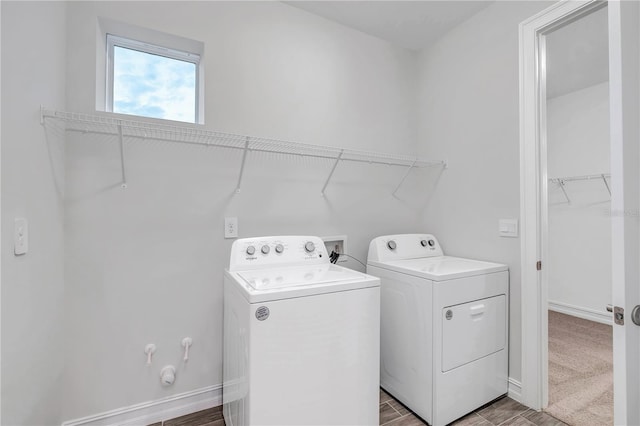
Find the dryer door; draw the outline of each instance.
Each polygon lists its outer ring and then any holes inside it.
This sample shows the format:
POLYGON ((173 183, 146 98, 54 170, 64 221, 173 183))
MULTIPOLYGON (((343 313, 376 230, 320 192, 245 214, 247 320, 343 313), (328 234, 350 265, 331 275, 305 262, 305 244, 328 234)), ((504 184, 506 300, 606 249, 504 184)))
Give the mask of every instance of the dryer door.
POLYGON ((500 295, 467 303, 443 308, 442 313, 442 373, 499 351, 505 348, 506 332, 506 295, 500 295))

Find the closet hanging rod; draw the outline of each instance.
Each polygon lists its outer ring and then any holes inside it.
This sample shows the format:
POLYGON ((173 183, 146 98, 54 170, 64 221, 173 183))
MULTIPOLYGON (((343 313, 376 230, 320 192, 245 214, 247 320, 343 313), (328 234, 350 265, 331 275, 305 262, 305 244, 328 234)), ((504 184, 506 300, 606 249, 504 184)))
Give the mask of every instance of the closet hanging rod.
POLYGON ((437 166, 446 167, 446 163, 442 161, 430 161, 411 156, 387 154, 383 153, 344 149, 334 147, 291 142, 274 139, 247 136, 193 128, 127 120, 102 116, 94 116, 86 114, 49 110, 41 107, 41 122, 48 118, 60 120, 67 123, 66 131, 97 134, 111 136, 119 136, 119 126, 122 130, 124 138, 132 138, 181 143, 195 145, 228 148, 248 151, 289 155, 334 160, 342 152, 340 161, 344 161, 414 168, 427 168, 437 166), (248 139, 250 144, 244 145, 248 139))
POLYGON ((611 190, 607 179, 612 176, 608 173, 604 173, 600 174, 578 176, 574 176, 558 178, 549 178, 549 182, 557 183, 559 187, 562 191, 566 199, 568 204, 571 204, 571 200, 565 188, 566 182, 574 181, 591 180, 601 180, 605 186, 605 187, 611 197, 611 190))
POLYGON ((575 176, 555 178, 549 178, 549 181, 555 183, 575 181, 585 180, 602 179, 607 179, 612 176, 608 173, 603 174, 599 174, 579 176, 575 176))

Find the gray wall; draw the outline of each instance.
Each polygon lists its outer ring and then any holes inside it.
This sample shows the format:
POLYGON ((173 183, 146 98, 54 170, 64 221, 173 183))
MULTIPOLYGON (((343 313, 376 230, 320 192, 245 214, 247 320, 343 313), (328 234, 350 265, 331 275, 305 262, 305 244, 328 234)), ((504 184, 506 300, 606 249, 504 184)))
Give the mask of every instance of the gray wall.
POLYGON ((499 218, 519 218, 519 104, 518 23, 549 6, 547 2, 516 2, 496 2, 445 35, 430 49, 421 53, 419 59, 419 153, 423 156, 448 159, 449 166, 436 186, 422 222, 422 227, 438 236, 445 252, 451 255, 489 260, 507 264, 510 271, 510 376, 518 381, 521 377, 520 304, 520 239, 498 237, 498 222, 499 218))
MULTIPOLYGON (((566 182, 565 189, 571 200, 569 205, 558 184, 549 183, 549 290, 548 297, 551 308, 609 322, 611 317, 604 308, 612 299, 611 236, 610 195, 601 179, 566 182)), ((593 175, 610 172, 609 102, 609 85, 605 82, 547 100, 548 170, 549 177, 559 177, 593 175)))
MULTIPOLYGON (((231 241, 223 239, 223 217, 238 216, 241 236, 304 233, 322 235, 347 234, 350 253, 364 261, 370 238, 381 234, 423 231, 436 233, 447 253, 508 263, 511 271, 511 378, 520 379, 520 240, 497 237, 498 219, 519 217, 518 23, 549 5, 545 2, 497 2, 448 33, 429 50, 416 54, 277 2, 126 2, 2 3, 2 234, 12 235, 13 216, 30 218, 32 251, 24 258, 13 258, 10 239, 2 238, 2 364, 3 424, 54 423, 221 383, 221 283, 231 241), (449 160, 449 167, 436 183, 436 173, 414 172, 396 198, 389 195, 404 172, 390 167, 340 165, 324 199, 318 195, 331 163, 251 154, 241 194, 234 194, 240 153, 152 142, 127 143, 128 190, 119 189, 119 156, 115 140, 87 135, 70 136, 65 151, 65 177, 61 172, 56 128, 48 144, 38 123, 38 105, 93 114, 96 105, 97 17, 101 16, 198 40, 206 44, 206 128, 303 142, 395 153, 418 153, 427 158, 449 160), (158 379, 159 369, 170 362, 179 367, 175 386, 162 389, 158 379), (180 340, 187 335, 194 339, 189 365, 181 363, 180 340), (147 342, 159 346, 151 368, 145 367, 143 349, 147 342), (56 185, 65 190, 64 207, 56 185), (68 370, 62 384, 63 356, 68 370)), ((361 270, 356 262, 345 264, 361 270)))
POLYGON ((55 2, 4 2, 0 4, 2 11, 2 117, 2 177, 2 270, 1 319, 2 357, 2 417, 0 422, 7 425, 60 423, 64 350, 63 325, 64 280, 63 275, 63 205, 60 191, 64 183, 62 141, 55 135, 47 134, 39 122, 39 104, 60 108, 65 106, 66 32, 66 4, 55 2), (13 223, 15 216, 29 219, 29 253, 18 257, 13 255, 13 223))
MULTIPOLYGON (((332 162, 249 154, 241 194, 234 194, 241 158, 240 152, 155 142, 131 142, 126 147, 129 188, 119 188, 120 166, 116 140, 87 135, 70 136, 66 152, 66 286, 68 384, 63 402, 66 420, 218 384, 222 382, 222 279, 232 241, 223 239, 223 217, 238 216, 240 237, 284 234, 347 235, 350 253, 365 262, 369 240, 379 234, 418 231, 426 196, 418 190, 418 182, 428 182, 429 173, 414 173, 395 199, 390 195, 405 170, 384 166, 340 164, 324 198, 319 194, 332 162), (159 370, 167 363, 177 365, 177 382, 167 389, 159 384, 159 370), (194 338, 188 364, 183 363, 180 342, 185 335, 194 338), (158 347, 152 367, 146 367, 143 350, 146 343, 155 343, 158 347)), ((154 2, 152 14, 148 2, 71 2, 68 6, 68 110, 92 113, 95 104, 96 34, 97 17, 109 18, 205 42, 205 128, 318 144, 396 153, 416 153, 415 57, 413 53, 281 3, 181 2, 154 2)), ((344 264, 362 270, 358 263, 344 264)))

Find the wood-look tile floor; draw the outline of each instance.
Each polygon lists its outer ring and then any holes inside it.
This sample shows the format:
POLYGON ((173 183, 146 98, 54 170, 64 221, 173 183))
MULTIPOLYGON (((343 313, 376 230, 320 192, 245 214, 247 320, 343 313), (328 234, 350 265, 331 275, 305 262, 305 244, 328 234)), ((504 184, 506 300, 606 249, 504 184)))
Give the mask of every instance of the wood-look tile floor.
MULTIPOLYGON (((475 411, 456 421, 451 425, 463 426, 566 426, 566 424, 543 412, 536 412, 509 398, 504 397, 475 411)), ((428 424, 414 414, 382 389, 380 389, 380 425, 389 426, 422 426, 428 424)), ((222 407, 219 406, 162 422, 149 426, 225 426, 222 413, 222 407)))
MULTIPOLYGON (((457 426, 532 426, 566 426, 566 424, 543 412, 536 412, 508 397, 503 397, 475 411, 452 423, 457 426)), ((383 390, 380 390, 380 425, 389 426, 422 426, 428 424, 413 413, 383 390)))

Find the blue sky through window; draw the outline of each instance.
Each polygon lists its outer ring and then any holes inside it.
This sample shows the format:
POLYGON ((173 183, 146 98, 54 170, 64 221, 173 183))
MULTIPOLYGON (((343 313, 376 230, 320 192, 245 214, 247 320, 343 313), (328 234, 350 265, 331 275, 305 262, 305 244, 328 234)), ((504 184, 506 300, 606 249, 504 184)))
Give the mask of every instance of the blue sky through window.
POLYGON ((194 123, 196 119, 195 115, 196 75, 196 64, 139 51, 118 46, 114 46, 114 53, 113 112, 194 123))

